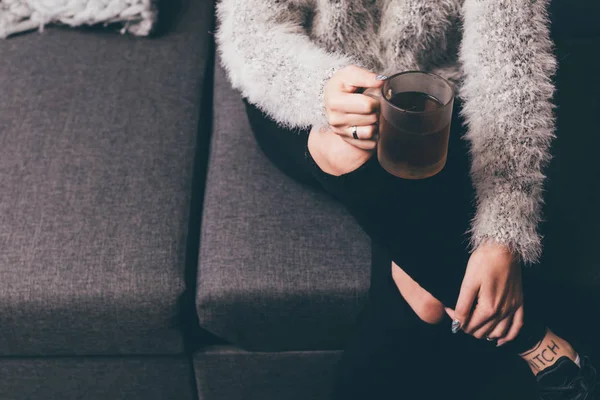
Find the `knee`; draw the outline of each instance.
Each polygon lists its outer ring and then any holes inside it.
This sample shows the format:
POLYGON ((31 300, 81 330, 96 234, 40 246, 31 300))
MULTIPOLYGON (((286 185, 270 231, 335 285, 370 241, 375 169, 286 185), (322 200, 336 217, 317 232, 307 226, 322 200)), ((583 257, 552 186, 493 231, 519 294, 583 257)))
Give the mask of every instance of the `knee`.
POLYGON ((415 312, 420 319, 427 323, 432 325, 441 323, 445 317, 445 312, 443 304, 438 300, 431 295, 427 293, 423 298, 419 299, 415 307, 412 307, 415 312))
POLYGON ((443 321, 445 317, 445 312, 444 305, 430 293, 424 289, 399 267, 395 264, 392 264, 392 276, 401 294, 418 317, 423 321, 429 324, 437 324, 443 321))
POLYGON ((321 169, 324 172, 331 175, 338 176, 354 171, 369 160, 374 154, 375 148, 371 149, 364 149, 351 145, 338 135, 327 129, 319 129, 313 128, 309 134, 308 143, 308 149, 315 162, 321 169))

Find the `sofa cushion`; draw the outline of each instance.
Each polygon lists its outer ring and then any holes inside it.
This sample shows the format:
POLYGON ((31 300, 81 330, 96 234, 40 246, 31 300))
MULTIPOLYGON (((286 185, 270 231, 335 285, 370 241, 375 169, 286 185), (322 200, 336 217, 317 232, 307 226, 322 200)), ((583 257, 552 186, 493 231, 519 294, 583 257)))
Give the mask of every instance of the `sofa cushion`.
POLYGON ((49 29, 42 34, 24 35, 0 43, 0 189, 0 355, 162 354, 182 352, 178 302, 184 290, 184 260, 203 77, 211 45, 212 4, 207 0, 188 1, 181 19, 172 32, 153 40, 97 32, 49 29))
POLYGON ((246 349, 271 350, 322 350, 342 348, 350 332, 368 286, 370 263, 370 241, 341 205, 322 193, 318 193, 290 179, 274 167, 260 151, 251 132, 240 95, 232 90, 221 68, 217 68, 215 75, 213 131, 202 223, 197 296, 197 307, 201 326, 216 335, 246 349))
POLYGON ((167 399, 184 400, 198 400, 192 380, 189 357, 182 355, 177 356, 160 356, 102 357, 12 358, 0 359, 0 392, 2 400, 43 400, 47 399, 92 400, 163 400, 167 399))
POLYGON ((322 400, 331 399, 331 393, 335 380, 335 372, 342 351, 315 351, 271 352, 249 352, 228 346, 212 346, 194 354, 194 366, 199 396, 203 400, 244 399, 279 400, 322 400))

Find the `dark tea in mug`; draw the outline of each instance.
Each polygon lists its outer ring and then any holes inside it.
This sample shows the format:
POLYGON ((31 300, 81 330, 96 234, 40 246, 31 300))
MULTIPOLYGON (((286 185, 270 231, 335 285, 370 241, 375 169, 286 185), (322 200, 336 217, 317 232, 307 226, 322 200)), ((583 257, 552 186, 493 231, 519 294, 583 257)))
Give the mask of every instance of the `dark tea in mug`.
POLYGON ((378 158, 382 167, 395 176, 408 179, 422 179, 435 175, 443 169, 446 163, 453 101, 453 90, 451 85, 440 77, 420 72, 407 72, 389 78, 382 88, 382 97, 381 116, 379 129, 378 158))
MULTIPOLYGON (((380 136, 381 144, 382 157, 395 166, 397 173, 408 178, 432 176, 442 170, 446 161, 450 127, 450 123, 432 132, 426 132, 417 125, 413 127, 418 133, 405 130, 401 127, 396 127, 382 116, 379 129, 389 133, 380 136)), ((433 111, 443 106, 441 102, 433 96, 420 92, 402 92, 393 95, 390 99, 391 103, 402 110, 417 112, 433 111)))

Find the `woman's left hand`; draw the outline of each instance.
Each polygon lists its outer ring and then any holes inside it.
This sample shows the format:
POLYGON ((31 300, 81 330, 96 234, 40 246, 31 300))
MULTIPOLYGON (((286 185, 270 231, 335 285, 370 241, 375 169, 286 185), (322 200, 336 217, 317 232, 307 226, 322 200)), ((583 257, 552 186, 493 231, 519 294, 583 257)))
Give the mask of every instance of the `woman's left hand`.
POLYGON ((494 243, 486 243, 475 250, 469 260, 455 310, 447 309, 449 316, 454 320, 460 321, 461 328, 465 333, 470 334, 479 339, 486 338, 498 340, 497 345, 501 345, 516 338, 523 324, 523 300, 521 266, 509 249, 502 245, 494 243))

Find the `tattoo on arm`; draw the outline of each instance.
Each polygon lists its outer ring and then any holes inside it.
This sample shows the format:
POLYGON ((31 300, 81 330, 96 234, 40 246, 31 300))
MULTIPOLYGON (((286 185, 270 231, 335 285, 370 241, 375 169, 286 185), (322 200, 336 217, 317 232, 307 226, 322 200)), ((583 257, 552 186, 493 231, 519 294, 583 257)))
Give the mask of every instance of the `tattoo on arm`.
POLYGON ((523 357, 525 357, 535 352, 539 349, 543 342, 543 339, 540 339, 540 340, 531 350, 524 352, 526 353, 519 354, 523 357))
POLYGON ((535 370, 540 371, 543 369, 553 361, 554 361, 558 353, 557 354, 557 350, 561 350, 558 344, 553 340, 551 340, 551 343, 541 347, 541 342, 532 350, 522 355, 527 361, 530 366, 535 370))

